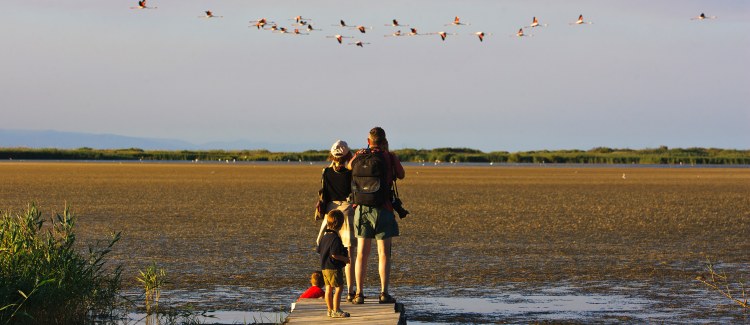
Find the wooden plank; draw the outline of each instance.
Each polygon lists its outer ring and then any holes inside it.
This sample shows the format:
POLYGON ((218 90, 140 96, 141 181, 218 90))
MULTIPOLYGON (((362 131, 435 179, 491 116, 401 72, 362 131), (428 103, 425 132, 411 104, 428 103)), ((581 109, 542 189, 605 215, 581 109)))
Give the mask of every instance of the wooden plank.
POLYGON ((293 311, 287 316, 285 324, 317 324, 334 321, 338 324, 406 324, 403 304, 379 304, 377 300, 366 300, 364 304, 357 305, 342 301, 340 308, 344 311, 349 312, 352 317, 346 318, 330 318, 326 316, 326 305, 324 299, 301 299, 295 303, 293 311))

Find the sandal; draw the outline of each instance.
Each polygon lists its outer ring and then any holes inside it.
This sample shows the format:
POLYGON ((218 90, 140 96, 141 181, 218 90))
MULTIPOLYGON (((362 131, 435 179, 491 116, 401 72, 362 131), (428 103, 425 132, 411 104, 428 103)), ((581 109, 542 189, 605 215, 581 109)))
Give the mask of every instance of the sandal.
POLYGON ((355 293, 351 292, 347 295, 346 301, 351 303, 351 301, 352 303, 355 297, 355 293))
POLYGON ((383 292, 380 295, 379 299, 379 303, 382 304, 387 304, 396 303, 396 300, 391 296, 387 293, 383 292))
POLYGON ((339 311, 332 312, 330 317, 335 318, 345 318, 350 317, 350 314, 341 310, 337 310, 339 311))
POLYGON ((364 304, 364 296, 358 293, 353 297, 352 304, 364 304))

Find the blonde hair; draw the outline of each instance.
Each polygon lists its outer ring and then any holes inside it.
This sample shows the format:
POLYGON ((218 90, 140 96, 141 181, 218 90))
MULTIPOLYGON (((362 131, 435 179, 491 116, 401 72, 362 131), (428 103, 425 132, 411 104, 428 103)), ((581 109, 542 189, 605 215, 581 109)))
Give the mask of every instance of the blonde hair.
POLYGON ((332 209, 334 210, 329 211, 327 215, 326 222, 327 220, 327 228, 333 230, 337 231, 340 230, 343 225, 344 221, 344 215, 342 211, 336 209, 332 209))

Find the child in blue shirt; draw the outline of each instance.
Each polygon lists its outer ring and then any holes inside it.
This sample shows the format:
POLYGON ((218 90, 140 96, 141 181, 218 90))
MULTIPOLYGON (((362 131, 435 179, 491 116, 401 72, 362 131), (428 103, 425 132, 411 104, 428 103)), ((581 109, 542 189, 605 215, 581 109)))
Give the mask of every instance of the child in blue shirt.
POLYGON ((342 289, 344 281, 342 270, 344 266, 350 262, 346 250, 338 233, 344 222, 344 215, 342 211, 335 209, 328 212, 326 219, 327 226, 321 239, 317 250, 321 258, 321 268, 326 288, 325 298, 329 317, 339 318, 350 317, 349 313, 345 312, 340 309, 340 301, 342 289))

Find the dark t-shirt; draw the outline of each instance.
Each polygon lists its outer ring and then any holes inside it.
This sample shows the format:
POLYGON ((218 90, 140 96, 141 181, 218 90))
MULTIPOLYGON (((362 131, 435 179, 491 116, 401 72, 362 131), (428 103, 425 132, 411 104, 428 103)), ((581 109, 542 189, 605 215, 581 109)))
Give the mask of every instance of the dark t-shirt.
POLYGON ((348 255, 343 245, 342 241, 337 232, 329 229, 325 229, 325 233, 320 242, 317 251, 320 255, 321 261, 321 269, 341 269, 347 264, 342 261, 336 260, 331 257, 332 254, 344 256, 348 255))
POLYGON ((326 198, 330 201, 346 201, 351 192, 352 171, 342 167, 340 171, 337 171, 332 167, 325 168, 323 173, 324 183, 324 187, 326 198))

